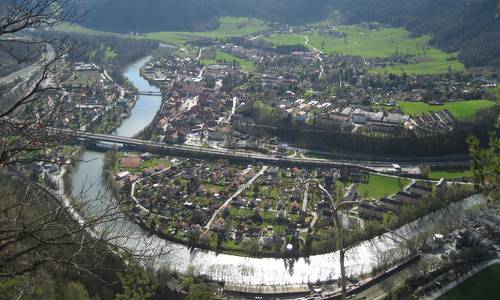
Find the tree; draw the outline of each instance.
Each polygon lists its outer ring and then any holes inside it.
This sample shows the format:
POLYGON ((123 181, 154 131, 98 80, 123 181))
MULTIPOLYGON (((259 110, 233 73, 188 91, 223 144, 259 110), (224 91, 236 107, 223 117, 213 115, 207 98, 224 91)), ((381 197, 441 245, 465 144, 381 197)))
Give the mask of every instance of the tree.
POLYGON ((13 87, 19 82, 5 79, 0 82, 0 93, 3 97, 0 106, 0 167, 10 164, 31 162, 32 160, 26 158, 26 154, 42 150, 59 143, 62 137, 56 132, 47 130, 46 126, 59 117, 57 107, 43 110, 38 109, 48 94, 60 88, 56 83, 51 83, 51 79, 62 67, 61 59, 65 52, 65 48, 60 41, 41 40, 23 36, 26 29, 43 29, 75 18, 70 1, 66 0, 6 0, 0 3, 0 54, 9 56, 19 63, 32 64, 35 70, 34 78, 24 84, 22 93, 19 88, 13 92, 13 87), (22 45, 29 49, 27 54, 20 54, 11 47, 12 43, 22 45), (23 37, 11 37, 15 34, 23 37), (36 112, 35 116, 29 112, 36 112), (5 40, 13 42, 8 44, 5 40))
POLYGON ((117 202, 106 204, 99 215, 83 215, 78 212, 88 211, 89 202, 101 200, 79 201, 80 205, 70 205, 70 200, 26 176, 22 166, 46 160, 39 153, 62 146, 65 137, 58 131, 48 127, 58 121, 59 116, 57 106, 50 108, 47 104, 49 97, 61 91, 58 73, 64 65, 62 59, 67 49, 60 41, 36 38, 25 36, 33 29, 43 29, 64 22, 74 20, 75 16, 70 0, 5 0, 0 3, 0 52, 16 59, 20 63, 31 63, 34 70, 29 79, 0 80, 0 175, 0 270, 0 279, 16 278, 33 274, 38 270, 49 266, 53 270, 83 274, 97 278, 111 285, 116 281, 116 276, 101 276, 105 270, 119 271, 123 266, 122 258, 131 260, 144 257, 146 250, 133 249, 134 251, 122 246, 130 236, 125 229, 111 233, 105 229, 121 217, 117 202), (32 55, 20 56, 7 45, 4 40, 10 40, 28 46, 32 55), (113 265, 106 265, 102 262, 112 257, 113 265), (15 91, 11 93, 7 97, 5 91, 15 91), (96 226, 102 228, 99 232, 95 231, 96 226))
POLYGON ((209 291, 201 288, 202 287, 197 287, 191 292, 187 298, 187 300, 210 300, 214 299, 214 295, 209 291))
POLYGON ((305 181, 316 183, 321 190, 327 197, 330 202, 332 209, 332 213, 335 226, 337 233, 337 246, 339 250, 339 256, 341 275, 340 279, 341 289, 341 299, 347 299, 347 279, 345 269, 345 255, 346 249, 344 246, 344 232, 341 220, 340 219, 339 211, 350 205, 357 204, 361 202, 351 201, 343 201, 343 197, 340 197, 336 200, 334 196, 332 196, 330 192, 316 180, 312 179, 305 181))
POLYGON ((146 273, 143 268, 132 268, 123 273, 121 273, 118 275, 122 284, 123 292, 116 295, 116 300, 145 300, 152 299, 156 294, 156 290, 157 286, 146 273))
POLYGON ((254 256, 258 254, 260 250, 259 244, 257 239, 255 239, 249 238, 251 239, 246 239, 241 243, 241 247, 242 247, 244 253, 250 256, 254 256))
POLYGON ((259 197, 259 193, 260 189, 258 184, 256 183, 254 183, 253 190, 253 197, 255 198, 259 197))
POLYGON ((484 192, 495 205, 500 206, 500 139, 497 135, 497 132, 500 128, 500 121, 498 121, 496 127, 496 131, 490 133, 490 140, 487 148, 482 148, 478 139, 472 136, 468 138, 469 149, 472 160, 472 169, 474 182, 477 188, 481 188, 484 192))
POLYGON ((90 300, 90 296, 89 296, 88 292, 82 284, 77 282, 70 282, 67 286, 65 292, 64 290, 64 295, 65 299, 80 300, 90 300))

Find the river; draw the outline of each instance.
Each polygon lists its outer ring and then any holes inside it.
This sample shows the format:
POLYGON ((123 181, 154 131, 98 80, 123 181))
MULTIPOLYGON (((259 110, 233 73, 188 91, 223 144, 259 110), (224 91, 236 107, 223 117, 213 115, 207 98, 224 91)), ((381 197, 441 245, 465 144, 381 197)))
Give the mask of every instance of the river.
MULTIPOLYGON (((339 256, 337 252, 303 258, 297 260, 265 258, 250 258, 216 253, 211 251, 191 250, 184 246, 149 235, 127 219, 123 217, 96 229, 100 231, 105 230, 115 238, 114 242, 138 252, 156 256, 152 261, 157 267, 164 266, 183 273, 189 270, 213 280, 244 284, 256 285, 261 284, 270 285, 310 283, 339 278, 339 256)), ((103 183, 103 153, 92 151, 86 151, 81 158, 82 162, 75 167, 72 177, 73 196, 79 201, 86 203, 86 212, 100 215, 108 207, 113 206, 115 201, 103 183)), ((369 272, 376 265, 377 255, 396 246, 394 234, 386 234, 382 236, 360 244, 348 251, 346 255, 346 273, 354 276, 369 272)), ((161 96, 140 96, 131 114, 114 133, 130 137, 139 132, 151 122, 161 105, 161 96)), ((409 238, 424 230, 444 224, 452 216, 459 216, 464 209, 485 200, 479 196, 475 196, 450 206, 448 210, 439 211, 423 219, 409 224, 397 230, 397 234, 409 238)), ((124 74, 139 90, 159 92, 159 89, 151 85, 140 76, 140 68, 148 60, 145 58, 129 67, 124 74)))

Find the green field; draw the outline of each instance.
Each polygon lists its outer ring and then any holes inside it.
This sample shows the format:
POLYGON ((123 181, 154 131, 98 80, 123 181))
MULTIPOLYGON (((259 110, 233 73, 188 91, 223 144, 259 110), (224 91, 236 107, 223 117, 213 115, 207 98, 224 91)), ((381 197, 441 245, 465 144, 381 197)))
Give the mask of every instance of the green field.
POLYGON ((440 297, 439 300, 457 300, 480 299, 498 299, 498 295, 500 295, 500 285, 498 284, 500 281, 500 264, 496 264, 488 267, 479 273, 475 275, 440 297))
POLYGON ((97 35, 111 35, 120 37, 150 39, 172 44, 180 46, 189 41, 204 38, 223 38, 243 36, 266 30, 266 24, 262 21, 257 19, 242 17, 221 17, 219 20, 219 26, 216 30, 200 32, 156 32, 134 35, 99 31, 90 29, 77 25, 63 24, 55 26, 54 30, 58 31, 79 33, 97 35))
MULTIPOLYGON (((432 74, 448 72, 449 69, 456 71, 464 70, 463 64, 459 62, 454 54, 447 53, 429 46, 430 36, 423 36, 416 38, 411 38, 409 32, 401 28, 387 28, 375 31, 358 26, 341 26, 340 30, 347 33, 347 38, 337 38, 320 35, 316 33, 309 37, 309 44, 314 47, 328 54, 341 54, 365 57, 378 57, 383 58, 392 56, 396 54, 403 54, 414 55, 419 63, 409 65, 397 66, 389 66, 385 68, 380 68, 369 70, 373 73, 379 72, 383 73, 387 72, 398 73, 404 72, 414 74, 432 74)), ((282 34, 278 35, 272 35, 264 39, 276 45, 304 45, 305 39, 304 35, 294 34, 282 34)))
POLYGON ((368 184, 358 184, 357 187, 358 193, 361 195, 365 195, 371 198, 378 199, 382 197, 389 196, 397 192, 410 183, 410 181, 408 180, 390 177, 384 176, 374 175, 370 175, 368 184))
MULTIPOLYGON (((399 179, 397 178, 370 174, 369 177, 368 183, 362 184, 355 184, 359 195, 370 198, 377 199, 388 196, 394 194, 399 191, 410 183, 410 181, 405 179, 399 179)), ((344 182, 337 182, 338 186, 343 189, 347 188, 351 184, 344 182)))
POLYGON ((430 179, 434 180, 438 180, 442 178, 453 180, 454 179, 469 178, 473 176, 472 171, 468 170, 451 170, 447 171, 433 171, 429 172, 428 177, 430 179))
POLYGON ((149 33, 144 36, 147 38, 157 40, 163 42, 179 45, 191 40, 206 38, 224 38, 244 36, 265 30, 266 26, 264 22, 257 19, 240 17, 223 17, 219 19, 220 26, 216 30, 201 32, 159 32, 149 33))
POLYGON ((105 50, 105 52, 104 59, 109 62, 116 58, 118 54, 115 49, 111 48, 112 47, 107 47, 105 50))
POLYGON ((475 115, 478 110, 485 108, 489 108, 495 106, 495 102, 487 100, 472 100, 468 101, 464 101, 450 102, 440 106, 432 105, 422 102, 400 102, 400 108, 403 113, 411 115, 419 115, 427 112, 434 111, 441 111, 446 109, 450 111, 457 119, 462 120, 471 119, 475 115))
POLYGON ((245 70, 248 71, 252 71, 255 67, 254 63, 248 60, 240 58, 225 52, 221 51, 217 51, 217 53, 215 59, 206 59, 202 60, 203 65, 208 65, 215 64, 219 61, 224 61, 230 63, 234 61, 238 62, 241 67, 245 70))
POLYGON ((65 23, 64 24, 60 24, 53 27, 52 28, 53 30, 58 31, 70 33, 77 33, 93 35, 108 36, 130 37, 132 37, 132 35, 117 33, 101 31, 99 31, 87 28, 77 25, 65 23))
POLYGON ((427 56, 420 58, 421 62, 413 64, 398 64, 390 66, 386 66, 385 68, 374 68, 369 71, 373 74, 380 73, 385 73, 402 74, 404 73, 417 75, 428 74, 439 74, 446 73, 450 71, 461 71, 465 69, 463 64, 457 59, 455 54, 449 54, 437 49, 432 48, 427 51, 427 56))
POLYGON ((293 34, 275 34, 277 35, 272 35, 268 37, 266 37, 263 39, 275 45, 304 45, 305 41, 305 37, 303 35, 293 34))

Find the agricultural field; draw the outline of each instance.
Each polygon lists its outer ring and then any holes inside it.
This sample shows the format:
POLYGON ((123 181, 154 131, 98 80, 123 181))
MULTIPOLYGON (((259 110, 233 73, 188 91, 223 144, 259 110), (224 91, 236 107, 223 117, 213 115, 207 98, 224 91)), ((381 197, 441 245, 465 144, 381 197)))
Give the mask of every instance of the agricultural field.
POLYGON ((184 44, 189 41, 204 38, 223 38, 243 36, 262 31, 266 29, 266 24, 262 21, 257 19, 241 17, 221 17, 219 20, 220 25, 216 30, 200 32, 155 32, 143 34, 127 34, 99 31, 87 28, 78 25, 66 24, 56 25, 53 30, 74 33, 79 33, 97 35, 110 35, 122 37, 150 39, 179 46, 184 44))
POLYGON ((285 45, 304 45, 305 41, 305 39, 304 35, 294 34, 275 34, 264 38, 264 40, 268 41, 274 45, 280 46, 285 45))
POLYGON ((465 120, 470 119, 474 117, 478 110, 486 108, 490 108, 496 105, 495 102, 487 100, 468 100, 470 101, 465 101, 449 102, 439 106, 435 105, 431 105, 423 102, 400 102, 400 108, 403 113, 411 115, 417 115, 432 111, 442 111, 446 109, 450 111, 457 119, 461 120, 465 120))
POLYGON ((63 24, 59 24, 51 28, 53 29, 53 30, 62 32, 71 33, 87 34, 92 35, 107 36, 128 37, 132 37, 132 35, 111 32, 101 31, 95 30, 78 25, 74 24, 65 23, 63 24))
POLYGON ((369 71, 373 74, 382 73, 380 74, 390 73, 399 75, 404 73, 416 75, 433 74, 442 74, 451 71, 455 72, 458 71, 463 71, 465 68, 463 64, 456 58, 456 54, 450 54, 434 48, 427 50, 427 56, 420 58, 420 62, 413 64, 400 64, 387 66, 384 68, 374 68, 369 71))
MULTIPOLYGON (((314 47, 328 54, 341 54, 365 57, 376 57, 383 58, 390 57, 396 54, 405 55, 415 55, 417 63, 408 65, 390 66, 385 68, 371 69, 371 73, 383 73, 387 72, 398 73, 405 72, 411 74, 429 74, 444 73, 450 70, 457 71, 463 70, 465 66, 456 59, 456 55, 447 53, 429 46, 430 36, 422 36, 415 38, 411 37, 409 32, 401 28, 386 28, 374 31, 354 25, 352 26, 340 26, 339 30, 347 34, 346 38, 337 38, 321 35, 315 33, 309 37, 309 44, 314 47)), ((264 38, 268 41, 276 45, 303 45, 305 41, 304 35, 294 34, 286 35, 280 34, 271 36, 264 38)))
POLYGON ((266 26, 264 22, 253 18, 235 17, 223 17, 219 19, 220 25, 216 30, 201 32, 155 32, 146 34, 144 37, 163 42, 170 43, 177 45, 182 44, 188 41, 203 38, 223 38, 244 36, 264 30, 266 26))
POLYGON ((479 273, 470 278, 456 287, 439 298, 439 300, 486 299, 493 299, 495 296, 500 294, 500 286, 497 284, 500 280, 500 264, 496 264, 488 267, 479 273))

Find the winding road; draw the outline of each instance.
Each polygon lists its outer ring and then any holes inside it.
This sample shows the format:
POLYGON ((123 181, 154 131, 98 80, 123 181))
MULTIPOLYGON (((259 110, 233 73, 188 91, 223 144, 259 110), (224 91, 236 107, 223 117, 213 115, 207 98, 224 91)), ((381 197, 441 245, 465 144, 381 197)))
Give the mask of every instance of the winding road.
POLYGON ((324 71, 323 62, 323 58, 320 56, 324 54, 324 52, 320 50, 309 44, 309 40, 308 36, 305 35, 304 37, 305 39, 305 43, 304 41, 305 46, 310 48, 315 52, 317 53, 317 58, 321 63, 320 67, 320 71, 319 78, 323 77, 324 71))

